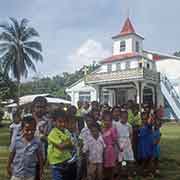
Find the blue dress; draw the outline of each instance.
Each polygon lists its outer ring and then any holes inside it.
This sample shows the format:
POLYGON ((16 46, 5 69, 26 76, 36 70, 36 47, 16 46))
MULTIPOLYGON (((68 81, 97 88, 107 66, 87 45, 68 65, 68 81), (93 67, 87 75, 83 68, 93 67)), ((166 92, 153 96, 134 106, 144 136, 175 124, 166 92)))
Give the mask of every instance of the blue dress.
MULTIPOLYGON (((154 158, 159 158, 160 156, 160 144, 154 144, 153 155, 154 158)), ((159 140, 161 135, 160 131, 161 130, 157 129, 155 131, 154 129, 153 136, 153 140, 154 142, 159 140)))
POLYGON ((143 127, 139 129, 138 140, 138 159, 140 160, 149 159, 147 158, 152 158, 153 156, 153 148, 154 150, 153 142, 153 138, 152 125, 144 125, 143 127))

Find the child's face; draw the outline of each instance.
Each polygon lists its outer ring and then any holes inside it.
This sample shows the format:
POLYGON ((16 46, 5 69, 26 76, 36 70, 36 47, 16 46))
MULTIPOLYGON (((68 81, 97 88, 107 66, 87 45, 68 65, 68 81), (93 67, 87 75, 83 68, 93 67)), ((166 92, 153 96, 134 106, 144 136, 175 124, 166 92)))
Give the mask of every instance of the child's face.
POLYGON ((22 129, 23 135, 23 136, 26 140, 31 141, 33 139, 34 135, 36 129, 34 124, 33 123, 31 124, 25 124, 23 130, 22 129))
POLYGON ((18 124, 19 122, 20 124, 21 118, 19 116, 15 116, 14 123, 18 124))
POLYGON ((105 129, 106 128, 107 128, 111 127, 112 123, 111 118, 109 116, 105 116, 103 121, 105 129))
POLYGON ((97 129, 97 128, 92 127, 91 129, 91 133, 94 138, 97 139, 99 137, 99 133, 97 129))
POLYGON ((117 108, 115 108, 112 114, 113 116, 113 118, 118 119, 120 115, 120 110, 117 108))
POLYGON ((34 112, 36 115, 36 116, 40 118, 45 114, 47 106, 45 103, 37 102, 34 106, 34 112))
POLYGON ((143 124, 146 124, 148 120, 148 114, 146 113, 142 115, 142 120, 143 124))
POLYGON ((75 121, 71 121, 68 123, 68 127, 69 131, 74 132, 76 131, 76 125, 75 121))
POLYGON ((63 130, 66 126, 65 119, 63 118, 58 117, 56 120, 56 127, 61 130, 62 128, 63 130))
POLYGON ((122 123, 126 123, 128 120, 128 113, 122 113, 121 116, 121 121, 122 123))

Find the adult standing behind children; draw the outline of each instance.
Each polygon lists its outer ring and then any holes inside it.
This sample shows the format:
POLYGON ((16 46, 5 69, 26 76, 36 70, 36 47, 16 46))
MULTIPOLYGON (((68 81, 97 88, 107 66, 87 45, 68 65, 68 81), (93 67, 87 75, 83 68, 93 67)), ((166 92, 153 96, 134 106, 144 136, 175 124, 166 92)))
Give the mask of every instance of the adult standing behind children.
POLYGON ((10 176, 11 176, 11 180, 35 180, 37 172, 39 175, 39 179, 42 180, 43 166, 42 152, 40 140, 36 138, 35 139, 34 135, 36 127, 36 123, 35 119, 31 116, 28 116, 23 118, 22 125, 22 135, 16 138, 16 139, 12 147, 11 146, 11 151, 8 160, 7 171, 10 176), (39 165, 39 169, 37 169, 37 164, 39 165))

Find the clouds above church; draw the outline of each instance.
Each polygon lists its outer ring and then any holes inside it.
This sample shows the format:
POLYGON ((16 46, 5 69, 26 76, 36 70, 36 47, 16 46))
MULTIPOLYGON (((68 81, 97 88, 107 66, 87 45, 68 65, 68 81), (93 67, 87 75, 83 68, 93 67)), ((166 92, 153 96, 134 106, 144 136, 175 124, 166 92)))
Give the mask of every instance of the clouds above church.
POLYGON ((74 71, 80 68, 84 65, 88 65, 92 63, 93 63, 93 61, 97 62, 101 60, 106 57, 110 56, 111 52, 109 50, 105 49, 101 43, 97 41, 92 39, 88 39, 88 40, 82 43, 79 48, 75 49, 68 57, 67 68, 70 72, 73 71, 74 71))

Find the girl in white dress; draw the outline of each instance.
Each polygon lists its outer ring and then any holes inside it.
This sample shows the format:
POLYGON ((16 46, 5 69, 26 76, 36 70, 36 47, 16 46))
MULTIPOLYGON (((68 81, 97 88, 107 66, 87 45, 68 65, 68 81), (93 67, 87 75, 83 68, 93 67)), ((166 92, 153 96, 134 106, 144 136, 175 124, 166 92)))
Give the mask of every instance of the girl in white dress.
MULTIPOLYGON (((120 163, 120 167, 127 163, 128 169, 128 176, 130 176, 129 173, 131 174, 131 167, 134 161, 134 155, 133 153, 131 140, 132 138, 132 129, 131 125, 127 122, 128 120, 128 112, 126 111, 122 111, 121 113, 121 117, 120 121, 119 121, 114 124, 114 126, 117 130, 118 142, 118 162, 120 163)), ((130 179, 129 177, 128 179, 130 179)))

